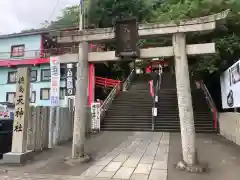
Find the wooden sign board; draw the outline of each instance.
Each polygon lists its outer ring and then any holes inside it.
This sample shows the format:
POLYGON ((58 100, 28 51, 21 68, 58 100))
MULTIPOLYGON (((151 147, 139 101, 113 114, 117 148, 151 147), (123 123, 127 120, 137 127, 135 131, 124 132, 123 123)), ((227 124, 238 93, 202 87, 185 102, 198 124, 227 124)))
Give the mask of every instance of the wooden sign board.
POLYGON ((76 92, 75 83, 76 72, 74 71, 76 70, 75 66, 72 65, 74 64, 67 64, 66 73, 66 96, 74 96, 76 92))
POLYGON ((138 32, 138 25, 136 19, 130 19, 128 20, 120 20, 116 21, 115 28, 116 46, 115 56, 117 57, 126 58, 135 58, 139 57, 138 38, 139 37, 138 32))

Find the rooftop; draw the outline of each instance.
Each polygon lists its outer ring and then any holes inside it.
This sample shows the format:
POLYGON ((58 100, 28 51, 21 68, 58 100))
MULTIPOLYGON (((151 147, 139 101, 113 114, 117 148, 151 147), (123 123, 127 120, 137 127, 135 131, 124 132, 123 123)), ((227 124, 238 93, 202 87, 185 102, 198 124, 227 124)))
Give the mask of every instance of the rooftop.
POLYGON ((47 28, 35 29, 26 30, 19 33, 8 34, 0 35, 0 39, 13 38, 11 37, 27 36, 34 35, 43 34, 47 34, 51 32, 58 31, 69 31, 76 30, 79 28, 77 27, 68 27, 66 28, 53 29, 51 28, 52 29, 47 28))

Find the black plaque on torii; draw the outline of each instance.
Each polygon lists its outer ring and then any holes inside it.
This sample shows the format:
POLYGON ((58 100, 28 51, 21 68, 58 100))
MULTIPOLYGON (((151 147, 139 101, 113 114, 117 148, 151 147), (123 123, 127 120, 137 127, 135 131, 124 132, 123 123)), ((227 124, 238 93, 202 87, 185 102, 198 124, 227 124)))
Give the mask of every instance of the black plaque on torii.
POLYGON ((120 20, 116 20, 115 27, 116 48, 115 52, 115 56, 124 59, 135 58, 139 57, 139 51, 138 42, 139 38, 138 31, 138 24, 136 18, 132 18, 130 19, 120 20))

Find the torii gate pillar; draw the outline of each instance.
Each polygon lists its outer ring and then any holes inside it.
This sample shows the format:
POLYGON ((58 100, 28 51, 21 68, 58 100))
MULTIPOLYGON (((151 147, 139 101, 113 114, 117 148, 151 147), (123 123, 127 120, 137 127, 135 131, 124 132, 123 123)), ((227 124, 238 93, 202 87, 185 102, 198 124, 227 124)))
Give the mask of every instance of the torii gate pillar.
POLYGON ((177 92, 180 122, 181 127, 182 149, 183 161, 189 165, 195 165, 197 159, 196 155, 195 134, 194 115, 193 114, 192 99, 190 83, 189 72, 189 71, 186 48, 186 35, 183 33, 175 33, 177 34, 173 34, 173 44, 175 60, 175 68, 176 78, 177 92))
POLYGON ((93 63, 89 63, 89 76, 88 81, 89 79, 88 88, 88 106, 91 107, 91 103, 94 102, 95 98, 95 67, 93 63))

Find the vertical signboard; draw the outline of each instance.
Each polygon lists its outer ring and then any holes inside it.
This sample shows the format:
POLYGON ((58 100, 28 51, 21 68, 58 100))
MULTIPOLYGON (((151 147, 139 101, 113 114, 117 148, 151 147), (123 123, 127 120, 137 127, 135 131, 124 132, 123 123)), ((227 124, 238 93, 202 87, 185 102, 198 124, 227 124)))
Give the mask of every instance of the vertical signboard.
POLYGON ((100 122, 101 108, 101 104, 99 102, 95 102, 91 104, 91 109, 92 125, 92 130, 95 131, 100 131, 100 122))
POLYGON ((58 57, 51 57, 50 60, 51 79, 51 83, 50 100, 51 106, 58 106, 60 103, 60 96, 59 98, 60 92, 60 64, 58 60, 58 57))
POLYGON ((15 112, 15 116, 13 126, 13 133, 12 148, 12 152, 17 153, 22 153, 26 152, 27 142, 27 126, 28 120, 29 100, 29 76, 30 76, 28 68, 19 68, 17 72, 17 80, 16 91, 15 112))
POLYGON ((138 27, 136 19, 131 19, 127 20, 122 20, 116 21, 115 30, 116 43, 116 47, 115 56, 118 57, 126 57, 135 58, 139 56, 138 39, 138 27))
POLYGON ((66 96, 74 96, 75 94, 75 76, 76 78, 75 70, 75 66, 72 64, 67 64, 66 73, 66 96))

